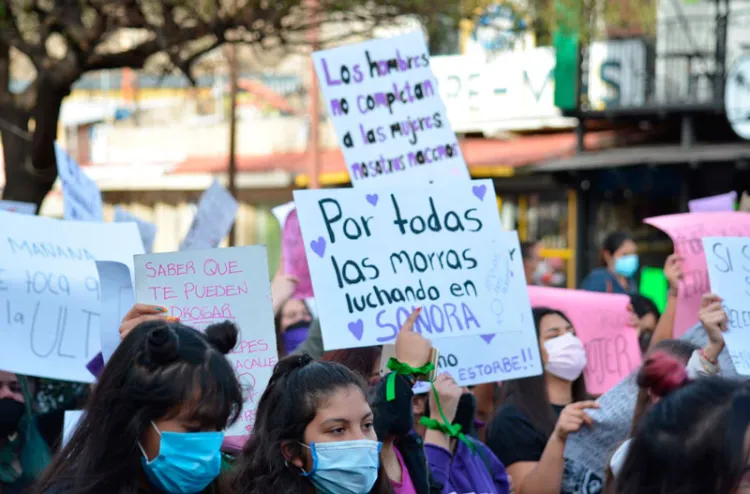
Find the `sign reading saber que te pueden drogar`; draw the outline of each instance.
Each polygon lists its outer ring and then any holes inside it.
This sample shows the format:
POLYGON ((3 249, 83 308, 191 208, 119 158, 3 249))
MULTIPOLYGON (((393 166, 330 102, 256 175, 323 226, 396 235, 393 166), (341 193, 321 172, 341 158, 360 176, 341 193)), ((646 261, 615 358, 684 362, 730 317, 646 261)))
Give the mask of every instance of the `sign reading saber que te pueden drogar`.
POLYGON ((446 116, 446 110, 438 91, 436 79, 431 70, 427 46, 421 33, 412 33, 388 39, 379 39, 313 53, 316 71, 329 114, 339 137, 350 177, 354 186, 377 187, 402 184, 404 179, 416 182, 470 180, 458 141, 446 116))
POLYGON ((230 248, 197 250, 135 256, 135 280, 136 302, 166 306, 170 315, 179 317, 184 324, 199 329, 228 320, 236 323, 240 332, 237 347, 227 356, 243 388, 244 404, 239 420, 227 430, 227 436, 248 436, 254 424, 257 405, 278 360, 266 251, 263 245, 230 248))
POLYGON ((0 369, 20 374, 73 381, 90 382, 94 379, 85 366, 100 351, 100 283, 95 264, 95 260, 113 260, 132 267, 133 255, 143 253, 143 246, 135 224, 70 221, 0 212, 0 223, 3 227, 0 237, 0 359, 0 369))
POLYGON ((502 230, 491 180, 469 182, 457 187, 431 186, 366 193, 353 189, 295 191, 294 195, 303 235, 326 349, 361 347, 391 343, 411 312, 418 307, 423 307, 414 329, 430 339, 473 335, 480 342, 483 336, 506 332, 516 332, 518 349, 537 346, 530 315, 520 251, 515 233, 512 242, 502 230))

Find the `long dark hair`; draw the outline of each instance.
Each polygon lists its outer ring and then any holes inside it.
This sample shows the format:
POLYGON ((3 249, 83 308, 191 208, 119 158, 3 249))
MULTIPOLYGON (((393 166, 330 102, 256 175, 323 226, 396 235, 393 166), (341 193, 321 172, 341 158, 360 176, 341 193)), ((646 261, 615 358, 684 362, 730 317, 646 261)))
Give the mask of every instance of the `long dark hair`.
POLYGON ((623 231, 615 231, 607 235, 602 244, 600 263, 604 266, 606 266, 604 255, 604 252, 608 252, 612 256, 626 241, 632 240, 632 236, 628 233, 623 231))
MULTIPOLYGON (((542 375, 513 380, 504 383, 502 388, 503 396, 503 403, 515 405, 528 417, 534 427, 540 432, 548 436, 552 433, 557 421, 557 416, 549 400, 544 373, 542 375)), ((543 318, 549 315, 558 315, 570 324, 570 321, 565 314, 560 311, 544 307, 532 308, 536 332, 538 341, 540 334, 540 323, 543 318)), ((583 374, 572 383, 572 395, 573 403, 587 399, 588 395, 586 391, 583 374)))
MULTIPOLYGON (((116 494, 136 494, 139 490, 142 453, 138 445, 143 432, 153 421, 174 417, 191 407, 191 416, 203 425, 222 430, 237 419, 243 403, 242 389, 229 362, 224 356, 236 345, 238 329, 230 322, 209 326, 204 334, 182 324, 163 321, 151 321, 140 324, 123 340, 105 367, 85 409, 85 414, 68 443, 55 457, 38 485, 38 493, 54 487, 79 494, 98 494, 104 492, 116 494)), ((204 492, 223 493, 218 480, 204 492)))
POLYGON ((616 480, 615 489, 616 494, 654 494, 678 492, 682 494, 734 494, 747 471, 746 434, 750 425, 750 387, 744 382, 712 377, 700 379, 667 395, 644 416, 631 443, 621 471, 616 480))
MULTIPOLYGON (((253 434, 246 444, 242 455, 236 464, 235 486, 237 490, 246 494, 287 493, 308 493, 312 484, 294 467, 287 464, 282 453, 282 445, 295 443, 300 448, 297 453, 302 456, 302 447, 298 444, 304 442, 304 431, 308 424, 314 420, 319 406, 326 398, 339 389, 355 386, 367 397, 367 389, 364 379, 342 365, 334 362, 315 361, 307 354, 300 356, 291 356, 280 360, 274 369, 273 374, 258 404, 253 434)), ((390 484, 381 465, 379 477, 371 493, 390 493, 390 484)))
POLYGON ((341 364, 358 374, 368 381, 371 379, 374 367, 380 362, 382 347, 378 346, 367 347, 335 350, 326 352, 321 360, 331 362, 336 362, 341 364))

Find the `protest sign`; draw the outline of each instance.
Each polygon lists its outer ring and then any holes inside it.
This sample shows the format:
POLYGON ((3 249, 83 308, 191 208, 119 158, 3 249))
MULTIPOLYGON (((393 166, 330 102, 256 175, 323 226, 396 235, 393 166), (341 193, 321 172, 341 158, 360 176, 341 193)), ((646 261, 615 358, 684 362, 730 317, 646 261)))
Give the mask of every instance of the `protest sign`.
POLYGON ((702 239, 703 237, 718 236, 750 236, 750 214, 742 212, 711 212, 709 213, 694 213, 671 215, 650 218, 643 221, 661 230, 672 238, 675 253, 683 257, 682 267, 683 277, 678 286, 678 297, 673 334, 678 337, 698 322, 698 313, 702 295, 710 290, 702 239))
POLYGON ((627 309, 631 299, 625 295, 591 292, 583 290, 575 290, 530 286, 528 290, 532 307, 546 307, 562 311, 571 322, 578 336, 586 347, 587 363, 584 372, 587 390, 594 395, 603 394, 638 367, 641 363, 641 354, 635 329, 628 326, 629 316, 627 309))
POLYGON ((703 237, 703 245, 706 259, 711 292, 723 298, 723 305, 728 317, 728 327, 724 336, 727 348, 736 370, 740 375, 750 376, 750 308, 750 250, 750 237, 703 237))
POLYGON ((316 71, 327 109, 338 135, 353 187, 381 187, 412 183, 468 181, 470 177, 455 134, 446 115, 446 110, 438 91, 438 83, 431 70, 428 50, 421 32, 412 33, 388 39, 380 39, 313 53, 313 57, 316 71))
POLYGON ((281 229, 283 229, 286 219, 291 212, 295 209, 295 205, 293 201, 277 206, 271 209, 271 212, 277 220, 281 229))
POLYGON ((156 234, 156 225, 150 222, 146 221, 119 207, 114 207, 114 222, 135 222, 141 235, 144 248, 145 253, 152 253, 156 234))
POLYGON ((528 312, 523 272, 516 258, 521 255, 517 240, 510 244, 503 235, 491 180, 484 180, 448 187, 430 186, 390 190, 386 193, 364 193, 357 189, 330 189, 298 191, 294 193, 323 331, 325 350, 379 345, 392 342, 413 309, 424 307, 414 329, 429 338, 467 336, 519 331, 528 312))
POLYGON ((240 332, 237 345, 228 357, 243 387, 245 402, 240 419, 227 432, 227 436, 246 436, 252 432, 257 404, 271 376, 273 368, 278 359, 266 253, 264 245, 221 249, 199 250, 135 256, 136 298, 137 302, 166 306, 170 315, 180 318, 182 323, 201 330, 212 324, 228 320, 237 324, 240 332))
POLYGON ((706 212, 721 212, 734 211, 737 200, 737 194, 734 190, 727 193, 688 201, 688 208, 691 213, 706 212))
POLYGON ((125 264, 111 261, 96 261, 96 266, 99 279, 101 298, 100 327, 100 336, 102 356, 105 364, 119 345, 121 338, 118 330, 124 317, 135 303, 131 271, 125 264))
POLYGON ((0 211, 4 211, 9 212, 27 215, 32 215, 36 214, 37 207, 36 204, 24 202, 0 200, 0 211))
POLYGON ((100 350, 100 287, 95 260, 114 260, 132 267, 132 255, 144 252, 136 226, 131 224, 71 222, 42 217, 21 215, 0 212, 0 222, 3 226, 0 236, 0 322, 0 368, 14 373, 65 380, 90 382, 94 379, 85 366, 100 350))
POLYGON ((292 210, 286 218, 282 232, 282 244, 285 274, 292 275, 298 279, 295 291, 294 298, 306 299, 314 297, 308 264, 306 256, 304 243, 298 217, 296 210, 292 210))
POLYGON ((64 412, 63 433, 62 442, 61 446, 65 447, 73 435, 84 415, 84 410, 67 410, 64 412))
POLYGON ((564 454, 565 458, 583 466, 597 474, 601 478, 605 478, 609 460, 616 450, 628 437, 630 430, 638 394, 638 388, 634 373, 603 394, 598 400, 600 409, 587 409, 586 413, 594 420, 594 427, 583 427, 578 431, 569 435, 566 444, 564 454))
POLYGON ((65 219, 83 221, 103 221, 103 205, 100 190, 94 181, 85 174, 77 162, 63 149, 55 142, 55 150, 58 173, 62 186, 65 219))
POLYGON ((204 249, 217 247, 223 238, 227 236, 234 223, 239 204, 232 196, 218 181, 214 181, 212 185, 201 196, 196 213, 190 228, 179 250, 204 249))

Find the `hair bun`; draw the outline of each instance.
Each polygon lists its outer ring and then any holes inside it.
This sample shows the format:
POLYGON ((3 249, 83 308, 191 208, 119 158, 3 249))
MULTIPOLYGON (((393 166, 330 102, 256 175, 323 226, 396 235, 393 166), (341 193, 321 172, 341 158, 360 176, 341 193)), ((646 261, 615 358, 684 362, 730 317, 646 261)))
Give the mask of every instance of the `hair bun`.
POLYGON ((688 382, 688 375, 684 364, 672 356, 664 352, 656 352, 645 361, 638 375, 637 380, 638 385, 642 388, 648 389, 654 395, 660 397, 664 397, 672 391, 681 387, 688 382))
POLYGON ((307 353, 299 355, 292 355, 282 358, 275 366, 271 377, 269 381, 268 387, 270 387, 284 377, 295 371, 304 367, 315 361, 316 360, 307 353))
POLYGON ((209 343, 213 346, 220 352, 225 355, 234 349, 237 344, 239 333, 238 327, 232 321, 225 321, 208 326, 205 330, 204 333, 209 343))
POLYGON ((161 326, 151 330, 148 334, 146 341, 148 359, 152 362, 158 364, 166 364, 177 359, 179 355, 179 340, 177 335, 174 330, 167 326, 161 326))

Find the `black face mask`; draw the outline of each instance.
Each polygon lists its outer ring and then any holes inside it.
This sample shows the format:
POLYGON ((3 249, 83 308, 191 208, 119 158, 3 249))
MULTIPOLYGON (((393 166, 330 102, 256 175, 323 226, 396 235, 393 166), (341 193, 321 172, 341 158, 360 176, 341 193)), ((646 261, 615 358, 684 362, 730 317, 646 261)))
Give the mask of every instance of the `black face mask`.
POLYGON ((22 403, 10 398, 0 399, 0 438, 5 438, 18 431, 19 424, 25 412, 25 405, 22 403))

